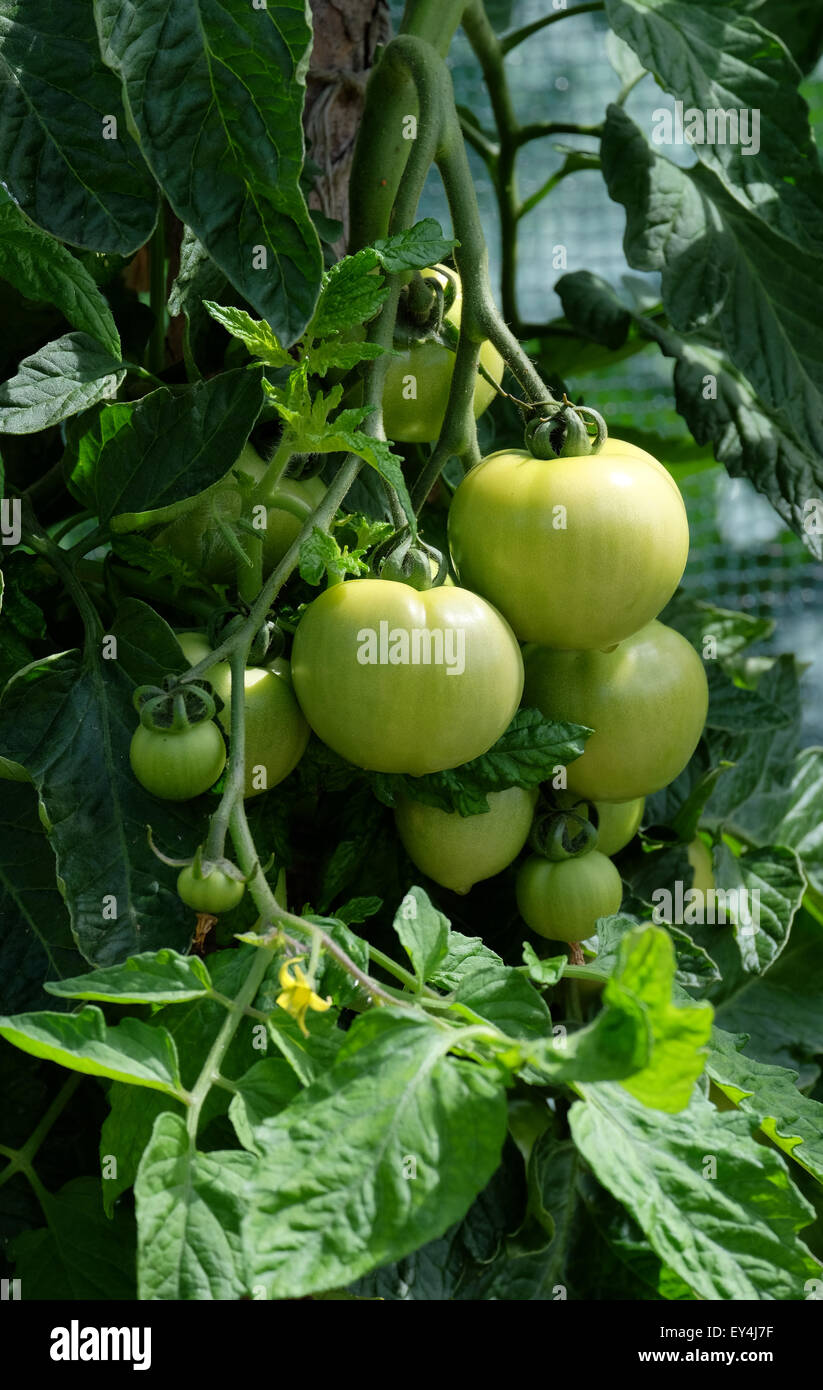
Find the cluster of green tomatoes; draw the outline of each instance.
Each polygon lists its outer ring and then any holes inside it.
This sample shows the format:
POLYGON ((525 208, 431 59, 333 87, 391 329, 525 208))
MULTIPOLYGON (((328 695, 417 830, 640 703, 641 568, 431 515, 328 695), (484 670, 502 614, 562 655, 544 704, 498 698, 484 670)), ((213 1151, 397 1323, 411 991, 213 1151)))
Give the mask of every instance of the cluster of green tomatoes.
MULTIPOLYGON (((688 641, 656 618, 675 591, 687 562, 689 536, 684 502, 672 477, 657 460, 637 447, 610 438, 597 452, 539 458, 528 449, 494 452, 467 474, 452 498, 447 530, 454 578, 438 584, 402 568, 332 584, 304 609, 290 658, 246 671, 246 796, 277 786, 301 759, 310 731, 358 768, 415 777, 455 768, 487 752, 505 731, 520 705, 538 709, 546 719, 593 729, 583 752, 544 790, 514 786, 490 794, 488 812, 465 817, 405 797, 396 808, 397 831, 412 861, 433 880, 459 893, 505 869, 532 842, 515 880, 519 911, 532 930, 555 941, 580 942, 592 935, 597 919, 620 909, 621 878, 610 857, 626 845, 641 824, 645 797, 677 778, 694 751, 706 720, 708 692, 703 664, 688 641), (593 827, 579 852, 570 852, 562 837, 535 838, 534 821, 555 810, 593 827)), ((132 743, 131 764, 141 783, 158 796, 184 800, 209 788, 223 770, 232 715, 229 670, 222 662, 207 673, 224 706, 216 717, 175 730, 140 726, 132 743)), ((420 342, 392 360, 383 408, 388 435, 402 441, 436 437, 446 407, 453 357, 443 345, 420 342), (410 376, 418 388, 407 401, 404 386, 410 376)), ((271 501, 267 567, 277 562, 318 500, 302 483, 285 481, 271 501)), ((204 551, 192 513, 171 525, 166 540, 195 547, 187 558, 212 578, 222 578, 230 557, 204 551)), ((209 654, 200 635, 180 634, 184 655, 194 664, 209 654)), ((488 405, 494 388, 478 376, 475 412, 488 405)), ((486 344, 484 366, 499 381, 503 363, 486 344)), ((459 295, 448 312, 459 323, 459 295)))

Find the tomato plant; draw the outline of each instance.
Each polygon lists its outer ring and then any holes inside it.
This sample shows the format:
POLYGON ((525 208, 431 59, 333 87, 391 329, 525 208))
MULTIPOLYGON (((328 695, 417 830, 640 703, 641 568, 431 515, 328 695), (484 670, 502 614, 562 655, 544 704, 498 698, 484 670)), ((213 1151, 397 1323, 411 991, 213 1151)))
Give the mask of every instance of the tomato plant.
POLYGON ((580 942, 594 935, 598 918, 609 916, 619 911, 622 897, 622 885, 619 873, 609 858, 596 849, 578 857, 555 862, 535 856, 529 857, 519 869, 516 884, 517 905, 524 921, 538 935, 559 941, 580 942))
MULTIPOLYGON (((188 1378, 251 1358, 246 1301, 336 1301, 353 1326, 356 1301, 561 1302, 564 1340, 614 1376, 614 1338, 592 1335, 595 1302, 631 1304, 631 1353, 677 1335, 680 1361, 770 1356, 785 1379, 789 1347, 814 1365, 814 1320, 802 1314, 781 1342, 781 1305, 819 1300, 823 1276, 823 758, 813 632, 823 555, 820 7, 759 0, 537 5, 520 0, 188 4, 0 4, 0 1106, 0 1278, 3 1293, 46 1321, 53 1361, 112 1355, 147 1370, 161 1301, 220 1304, 207 1333, 184 1341, 188 1378), (147 1307, 107 1342, 93 1318, 55 1308, 98 1299, 147 1307), (767 1329, 724 1308, 768 1301, 767 1329)), ((254 1319, 263 1365, 273 1362, 272 1318, 254 1319)))
POLYGON ((703 665, 693 648, 679 633, 654 620, 611 651, 556 651, 534 646, 526 649, 524 703, 538 707, 547 718, 573 720, 594 730, 581 757, 568 765, 568 789, 592 800, 624 802, 647 795, 667 785, 682 771, 695 749, 705 723, 708 705, 708 687, 703 665))
POLYGON ((397 830, 406 851, 417 867, 442 886, 464 894, 476 883, 496 875, 515 859, 525 844, 530 830, 537 792, 513 786, 499 793, 489 793, 489 812, 465 817, 456 812, 448 812, 408 798, 401 800, 394 813, 397 830))
POLYGON ((503 450, 490 455, 466 476, 455 494, 449 514, 449 542, 458 580, 499 607, 520 639, 559 649, 603 649, 632 635, 660 612, 679 584, 688 554, 688 527, 683 501, 671 477, 639 456, 613 449, 581 457, 538 459, 523 450, 503 450))
POLYGON ((294 639, 292 670, 295 693, 309 724, 325 743, 357 766, 385 772, 403 772, 417 776, 454 767, 484 753, 504 731, 518 707, 524 673, 518 645, 505 620, 479 596, 451 585, 419 592, 400 582, 364 579, 334 585, 314 600, 303 616, 294 639))
MULTIPOLYGON (((454 368, 454 352, 432 339, 421 338, 405 344, 395 343, 395 353, 387 367, 382 400, 384 429, 388 438, 406 442, 425 442, 437 438, 443 425, 454 368)), ((439 265, 423 273, 424 277, 436 281, 452 298, 445 311, 445 320, 459 330, 463 299, 459 276, 445 266, 439 265)), ((504 368, 503 358, 493 345, 487 341, 481 346, 480 363, 495 383, 501 381, 504 368)), ((495 396, 495 387, 478 372, 472 406, 477 418, 488 408, 495 396)))

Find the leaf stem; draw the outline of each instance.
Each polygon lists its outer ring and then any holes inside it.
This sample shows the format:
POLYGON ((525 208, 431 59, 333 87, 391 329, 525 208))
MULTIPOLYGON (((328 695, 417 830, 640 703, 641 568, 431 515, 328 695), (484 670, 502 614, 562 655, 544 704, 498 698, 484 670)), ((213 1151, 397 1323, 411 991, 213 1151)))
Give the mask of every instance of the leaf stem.
POLYGON ((156 226, 150 242, 150 302, 154 320, 147 349, 146 366, 155 377, 162 372, 165 366, 166 306, 165 208, 165 202, 161 200, 156 226))
POLYGON ((212 1086, 219 1083, 221 1065, 227 1050, 248 1008, 252 1003, 259 989, 270 963, 267 953, 259 950, 252 959, 248 973, 230 1008, 204 1063, 197 1080, 190 1094, 187 1116, 187 1130, 192 1147, 195 1143, 199 1119, 203 1104, 212 1086))
POLYGON ((0 1151, 11 1160, 0 1176, 0 1188, 17 1172, 23 1172, 40 1197, 39 1185, 32 1168, 33 1159, 59 1116, 69 1101, 82 1080, 81 1074, 71 1073, 66 1080, 22 1148, 16 1151, 3 1147, 0 1151))
POLYGON ((501 50, 504 55, 534 34, 561 20, 588 12, 603 11, 605 7, 602 0, 587 0, 587 2, 546 16, 503 36, 500 41, 501 50))

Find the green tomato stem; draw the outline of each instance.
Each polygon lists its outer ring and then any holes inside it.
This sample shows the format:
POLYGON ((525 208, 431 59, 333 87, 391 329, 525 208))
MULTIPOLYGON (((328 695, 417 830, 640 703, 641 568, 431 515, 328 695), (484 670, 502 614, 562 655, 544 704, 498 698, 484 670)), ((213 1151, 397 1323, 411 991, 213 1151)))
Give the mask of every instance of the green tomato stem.
POLYGON ((408 34, 425 40, 445 59, 455 33, 460 23, 467 0, 407 0, 399 29, 399 34, 408 34))
MULTIPOLYGON (((422 163, 419 148, 423 144, 426 169, 433 161, 431 142, 440 133, 435 114, 422 99, 407 52, 397 46, 409 42, 435 62, 444 57, 465 8, 465 0, 407 0, 398 38, 389 44, 370 74, 349 183, 350 253, 411 224, 422 184, 418 187, 409 222, 398 212, 410 183, 406 165, 422 163)), ((417 188, 417 173, 411 175, 411 184, 417 188)))
POLYGON ((200 1114, 205 1100, 212 1086, 217 1084, 223 1059, 248 1007, 252 1005, 270 963, 270 959, 265 951, 258 951, 252 959, 249 971, 238 993, 232 1002, 226 1017, 208 1054, 196 1082, 188 1098, 187 1131, 192 1149, 195 1144, 200 1114))
POLYGON ((165 366, 166 302, 165 211, 165 201, 161 200, 156 226, 150 242, 150 303, 154 321, 147 349, 146 366, 155 375, 161 373, 165 366))
POLYGON ((588 12, 603 11, 605 7, 603 0, 589 0, 572 8, 552 13, 504 36, 500 41, 502 53, 506 54, 533 34, 563 19, 588 12))
POLYGON ((251 642, 250 637, 240 645, 234 645, 230 653, 231 681, 231 719, 230 752, 226 782, 220 802, 211 819, 205 847, 205 858, 213 861, 225 856, 225 841, 233 809, 238 801, 242 803, 245 780, 245 669, 251 642))
POLYGON ((82 1077, 80 1073, 71 1073, 22 1147, 18 1150, 9 1149, 4 1146, 0 1150, 10 1161, 8 1165, 0 1175, 0 1188, 17 1172, 23 1172, 37 1192, 38 1185, 32 1167, 34 1157, 59 1116, 80 1084, 82 1077))
POLYGON ((261 478, 252 491, 250 497, 250 504, 266 503, 285 473, 293 453, 293 440, 289 430, 285 428, 282 437, 272 458, 266 467, 261 478))
POLYGON ((263 534, 253 536, 246 534, 243 539, 246 554, 251 564, 237 559, 237 587, 239 597, 250 604, 260 592, 263 581, 263 534))
POLYGON ((48 561, 62 580, 80 615, 84 625, 86 649, 99 649, 104 630, 99 616, 85 589, 76 576, 71 560, 71 553, 62 550, 40 527, 29 504, 24 501, 21 541, 48 561))

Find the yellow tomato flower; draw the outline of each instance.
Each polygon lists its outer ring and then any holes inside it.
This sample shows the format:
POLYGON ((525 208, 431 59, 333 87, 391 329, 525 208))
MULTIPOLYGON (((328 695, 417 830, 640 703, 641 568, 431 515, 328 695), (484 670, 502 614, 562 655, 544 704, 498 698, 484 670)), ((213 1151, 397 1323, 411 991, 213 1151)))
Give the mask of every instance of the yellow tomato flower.
POLYGON ((305 1036, 309 1036, 305 1021, 306 1014, 309 1009, 322 1012, 331 1008, 332 998, 321 999, 313 990, 297 962, 305 958, 299 955, 284 962, 279 971, 279 980, 282 991, 277 997, 276 1004, 297 1020, 300 1030, 305 1036), (294 973, 290 975, 289 966, 294 966, 294 973))

